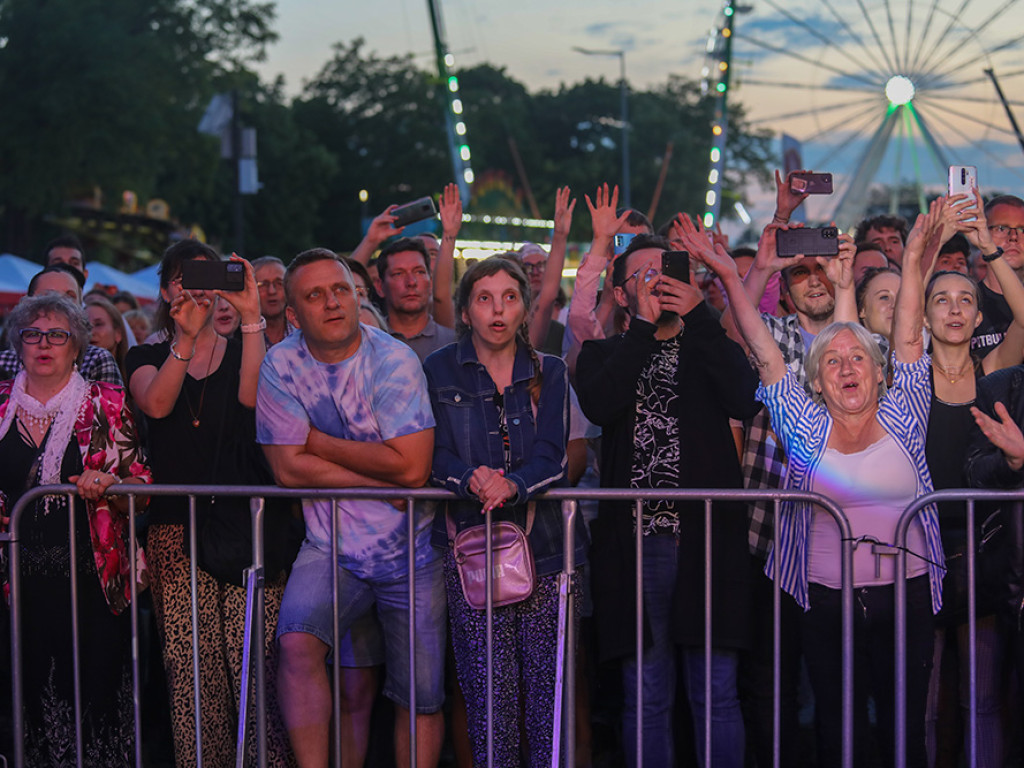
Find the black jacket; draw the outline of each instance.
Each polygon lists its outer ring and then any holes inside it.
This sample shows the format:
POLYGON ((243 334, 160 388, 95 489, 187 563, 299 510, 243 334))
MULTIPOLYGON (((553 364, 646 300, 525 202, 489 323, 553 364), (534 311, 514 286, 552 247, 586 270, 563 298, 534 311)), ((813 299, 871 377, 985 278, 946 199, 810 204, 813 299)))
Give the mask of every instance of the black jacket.
MULTIPOLYGON (((729 339, 703 302, 684 317, 685 330, 680 340, 677 411, 680 434, 680 488, 742 488, 742 476, 728 418, 748 419, 761 408, 754 398, 758 379, 739 345, 729 339)), ((634 318, 627 332, 610 339, 585 342, 577 362, 577 390, 584 415, 602 427, 601 483, 606 488, 629 488, 633 457, 633 440, 637 401, 637 381, 648 359, 658 348, 654 325, 634 318)), ((593 589, 600 655, 604 660, 635 653, 635 543, 630 502, 602 502, 598 518, 591 524, 593 589)), ((713 507, 712 546, 713 569, 712 618, 713 641, 716 647, 743 648, 747 643, 750 592, 746 505, 720 502, 713 507)), ((683 645, 703 645, 704 607, 704 503, 700 501, 678 505, 681 519, 679 565, 674 607, 674 639, 683 645)))
MULTIPOLYGON (((976 425, 973 430, 964 474, 972 487, 1000 489, 1016 489, 1024 487, 1024 469, 1015 471, 1009 467, 1002 451, 991 443, 976 425)), ((1024 630, 1024 523, 1020 503, 1003 509, 1003 523, 1007 526, 1009 567, 1007 577, 1006 602, 1010 618, 1019 632, 1024 630)), ((975 406, 984 413, 996 419, 994 404, 1002 401, 1016 425, 1024 429, 1024 366, 1020 365, 997 371, 979 380, 975 406)))

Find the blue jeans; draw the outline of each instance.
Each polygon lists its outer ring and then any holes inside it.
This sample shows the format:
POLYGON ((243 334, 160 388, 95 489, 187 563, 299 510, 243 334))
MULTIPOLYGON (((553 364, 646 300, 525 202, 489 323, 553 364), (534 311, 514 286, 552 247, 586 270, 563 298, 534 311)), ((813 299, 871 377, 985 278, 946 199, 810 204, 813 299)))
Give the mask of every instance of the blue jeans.
MULTIPOLYGON (((644 764, 650 766, 670 766, 674 764, 674 751, 672 710, 675 694, 677 648, 671 638, 673 596, 676 586, 678 543, 673 536, 648 536, 643 543, 644 611, 651 633, 652 645, 644 649, 643 669, 643 718, 642 731, 644 764)), ((744 728, 737 695, 737 657, 735 652, 712 649, 712 760, 706 761, 704 753, 704 648, 687 648, 682 651, 683 674, 692 713, 699 761, 706 768, 713 767, 742 768, 744 756, 744 728)), ((624 719, 624 746, 628 767, 636 766, 636 691, 637 669, 635 657, 624 661, 623 668, 625 694, 624 719)), ((703 585, 693 585, 693 589, 701 589, 703 585)))
MULTIPOLYGON (((333 649, 335 634, 342 639, 357 620, 370 612, 375 605, 383 632, 387 671, 384 694, 398 705, 408 709, 411 678, 408 649, 409 626, 408 581, 406 577, 389 580, 363 580, 340 566, 332 567, 330 550, 325 552, 306 540, 298 554, 284 592, 277 630, 277 637, 290 632, 303 632, 314 636, 333 649), (337 628, 333 627, 332 581, 336 573, 338 578, 339 612, 337 628)), ((436 559, 416 569, 415 639, 416 643, 416 713, 430 714, 440 710, 444 701, 444 682, 443 663, 446 638, 446 599, 441 560, 436 559)))

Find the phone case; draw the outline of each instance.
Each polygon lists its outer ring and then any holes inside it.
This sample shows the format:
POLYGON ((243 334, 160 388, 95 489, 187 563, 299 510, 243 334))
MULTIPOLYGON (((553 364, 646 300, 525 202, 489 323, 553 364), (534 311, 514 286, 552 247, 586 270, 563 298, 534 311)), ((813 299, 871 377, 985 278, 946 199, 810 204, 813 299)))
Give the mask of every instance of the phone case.
POLYGON ((432 198, 428 197, 424 197, 392 210, 392 215, 396 217, 392 225, 396 229, 437 215, 437 209, 432 198))
POLYGON ((813 256, 838 256, 839 245, 838 240, 838 227, 822 227, 820 228, 800 228, 785 230, 778 230, 777 235, 777 256, 782 257, 794 257, 798 255, 813 256))
POLYGON ((977 186, 977 169, 973 166, 950 166, 949 170, 948 189, 949 196, 961 194, 971 195, 973 188, 977 186))

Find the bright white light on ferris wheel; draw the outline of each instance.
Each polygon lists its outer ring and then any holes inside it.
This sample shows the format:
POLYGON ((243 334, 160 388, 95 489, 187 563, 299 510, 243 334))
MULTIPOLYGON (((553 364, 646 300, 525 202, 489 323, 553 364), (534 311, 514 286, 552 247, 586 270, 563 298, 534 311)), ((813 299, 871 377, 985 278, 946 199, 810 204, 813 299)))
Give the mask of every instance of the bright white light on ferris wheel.
POLYGON ((908 77, 901 75, 896 75, 889 79, 885 87, 885 95, 892 104, 896 106, 901 106, 907 104, 912 101, 915 95, 916 91, 914 84, 908 77))

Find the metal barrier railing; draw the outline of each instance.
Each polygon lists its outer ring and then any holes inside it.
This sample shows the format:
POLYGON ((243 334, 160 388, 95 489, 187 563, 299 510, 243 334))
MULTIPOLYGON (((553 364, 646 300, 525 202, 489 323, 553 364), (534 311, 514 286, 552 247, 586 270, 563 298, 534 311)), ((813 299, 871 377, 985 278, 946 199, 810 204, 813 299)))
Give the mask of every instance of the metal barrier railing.
MULTIPOLYGON (((286 489, 275 487, 229 486, 115 485, 107 493, 128 496, 131 576, 132 685, 135 735, 135 764, 141 766, 141 710, 135 544, 136 539, 135 496, 185 496, 189 501, 193 671, 197 759, 202 765, 202 736, 200 723, 199 650, 197 588, 197 496, 244 496, 253 498, 253 561, 248 573, 247 628, 243 666, 252 671, 255 689, 257 763, 267 765, 266 703, 263 611, 263 501, 267 498, 333 499, 332 556, 337 563, 338 499, 405 499, 410 510, 416 501, 452 499, 452 494, 434 489, 286 489)), ((705 753, 711 765, 712 739, 711 696, 712 600, 711 579, 712 545, 712 504, 717 501, 773 501, 777 518, 781 502, 811 502, 831 514, 839 528, 842 544, 842 670, 843 768, 852 768, 853 694, 853 545, 848 521, 834 502, 820 495, 798 491, 587 489, 559 489, 548 492, 543 498, 562 501, 565 544, 561 589, 571 594, 577 500, 632 501, 638 517, 644 500, 698 500, 704 502, 704 549, 705 753)), ((15 766, 24 766, 24 726, 22 709, 20 533, 21 515, 28 505, 44 495, 68 495, 69 519, 76 728, 77 765, 82 766, 81 661, 78 655, 77 554, 75 547, 75 485, 37 487, 25 493, 12 510, 9 535, 11 575, 12 684, 15 766)), ((573 601, 565 600, 564 682, 560 692, 562 728, 556 728, 556 750, 551 764, 557 768, 561 752, 565 765, 575 765, 575 682, 573 601)), ((643 530, 639 524, 636 528, 637 766, 643 766, 642 712, 643 690, 643 530)), ((776 558, 774 580, 773 763, 780 767, 780 636, 781 595, 779 585, 780 564, 776 558)), ((487 599, 487 630, 488 767, 493 766, 492 604, 487 599)), ((416 765, 415 617, 409 631, 410 697, 410 764, 416 765)), ((341 758, 340 685, 340 660, 334 653, 333 711, 334 759, 339 766, 341 758)), ((244 763, 248 714, 248 685, 243 682, 239 719, 237 765, 244 763)), ((493 553, 489 545, 486 554, 486 591, 491 594, 493 553)), ((338 583, 336 578, 332 594, 335 633, 338 625, 338 583)), ((409 578, 409 609, 415 615, 415 578, 409 578)), ((415 539, 415 515, 408 514, 408 541, 415 539)), ((415 551, 409 547, 410 576, 415 572, 415 551)), ((779 532, 776 526, 775 545, 777 552, 779 532)))
POLYGON ((969 721, 966 757, 970 768, 977 766, 977 606, 975 512, 975 502, 1012 502, 1017 505, 1024 502, 1024 490, 998 491, 975 489, 951 489, 930 493, 918 499, 905 510, 898 521, 894 543, 897 550, 895 594, 895 645, 894 650, 896 670, 895 727, 895 748, 894 763, 897 768, 906 768, 906 720, 907 680, 906 657, 907 629, 907 585, 906 581, 907 553, 906 544, 910 526, 919 513, 932 504, 949 501, 966 502, 966 548, 969 687, 969 721))

